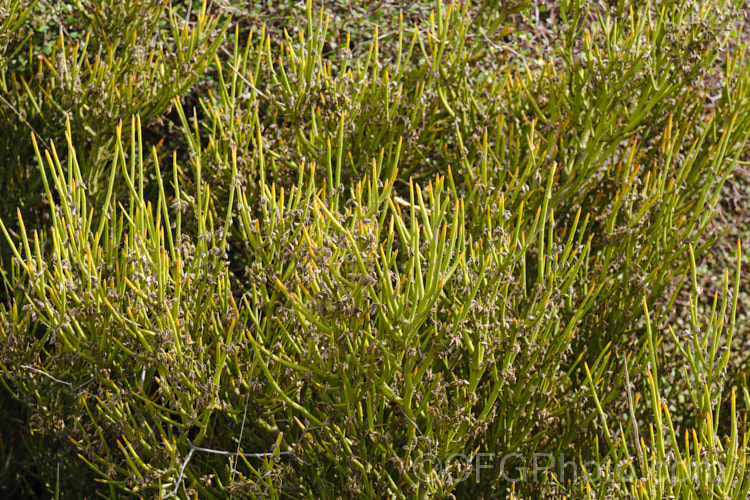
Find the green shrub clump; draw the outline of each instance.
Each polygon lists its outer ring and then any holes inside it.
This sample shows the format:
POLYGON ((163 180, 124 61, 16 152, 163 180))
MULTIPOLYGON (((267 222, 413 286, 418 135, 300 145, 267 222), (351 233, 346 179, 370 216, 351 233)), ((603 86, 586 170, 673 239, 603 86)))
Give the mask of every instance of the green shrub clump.
POLYGON ((721 237, 714 220, 724 185, 748 152, 750 84, 741 1, 578 2, 416 2, 400 14, 388 1, 379 12, 358 1, 353 8, 263 4, 247 12, 236 2, 142 2, 2 0, 0 7, 0 160, 6 166, 1 190, 0 395, 0 493, 30 496, 188 498, 530 498, 745 499, 748 493, 746 409, 750 404, 738 347, 742 246, 738 243, 733 278, 725 271, 720 294, 707 298, 699 287, 696 261, 721 237), (368 28, 354 41, 350 26, 367 21, 368 28))

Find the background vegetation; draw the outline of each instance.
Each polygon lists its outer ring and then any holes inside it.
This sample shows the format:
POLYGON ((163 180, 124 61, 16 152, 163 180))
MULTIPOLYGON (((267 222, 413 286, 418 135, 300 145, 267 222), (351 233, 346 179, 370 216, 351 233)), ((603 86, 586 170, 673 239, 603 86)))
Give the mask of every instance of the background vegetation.
POLYGON ((253 2, 0 0, 0 271, 0 495, 11 497, 118 498, 532 498, 745 499, 748 495, 748 286, 743 266, 750 243, 747 215, 750 103, 745 4, 739 0, 562 2, 253 2), (574 472, 556 467, 515 482, 536 456, 572 459, 574 472))

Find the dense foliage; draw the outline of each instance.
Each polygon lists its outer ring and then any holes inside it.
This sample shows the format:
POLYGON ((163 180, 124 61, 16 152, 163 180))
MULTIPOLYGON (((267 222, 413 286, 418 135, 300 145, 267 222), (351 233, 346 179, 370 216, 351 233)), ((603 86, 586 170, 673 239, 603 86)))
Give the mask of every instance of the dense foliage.
POLYGON ((188 498, 479 498, 745 499, 750 489, 746 412, 750 398, 744 376, 743 245, 739 243, 713 297, 702 292, 697 262, 723 234, 714 219, 727 183, 746 160, 750 133, 750 63, 741 29, 747 12, 742 1, 479 2, 414 2, 399 12, 391 1, 374 8, 259 2, 250 12, 233 3, 74 1, 0 0, 0 271, 0 494, 15 496, 188 498))

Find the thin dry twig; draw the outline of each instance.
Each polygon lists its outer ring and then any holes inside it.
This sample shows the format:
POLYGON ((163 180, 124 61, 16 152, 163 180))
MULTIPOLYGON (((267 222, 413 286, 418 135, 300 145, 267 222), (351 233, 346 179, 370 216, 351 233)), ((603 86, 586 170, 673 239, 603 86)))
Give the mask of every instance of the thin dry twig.
POLYGON ((85 390, 77 391, 92 382, 94 379, 93 377, 86 382, 80 385, 74 387, 71 383, 57 378, 50 374, 40 369, 27 365, 20 365, 20 367, 43 375, 57 383, 67 386, 71 392, 75 393, 77 397, 84 394, 94 397, 94 395, 85 390))
MULTIPOLYGON (((237 453, 239 453, 241 445, 244 428, 246 422, 246 418, 248 406, 248 399, 246 394, 245 399, 245 406, 243 414, 243 418, 239 435, 237 449, 237 453)), ((230 481, 233 481, 236 470, 236 464, 232 462, 232 472, 230 477, 230 481)))
POLYGON ((42 135, 38 133, 35 129, 26 119, 4 96, 0 95, 0 100, 10 108, 20 119, 31 131, 38 139, 42 144, 46 143, 46 142, 42 135))
POLYGON ((296 449, 300 446, 302 441, 307 433, 317 428, 317 426, 305 428, 297 441, 290 450, 275 452, 253 453, 232 452, 195 446, 190 439, 186 439, 190 448, 186 457, 180 468, 178 479, 173 491, 163 497, 164 499, 176 496, 184 478, 184 471, 193 455, 196 451, 218 455, 232 457, 254 458, 261 459, 276 456, 290 455, 299 460, 295 453, 296 449))
POLYGON ((644 456, 640 441, 639 429, 635 413, 632 393, 632 389, 626 360, 624 364, 626 383, 626 392, 628 401, 630 417, 633 424, 634 436, 635 444, 637 452, 637 456, 639 467, 641 474, 646 474, 644 456))

